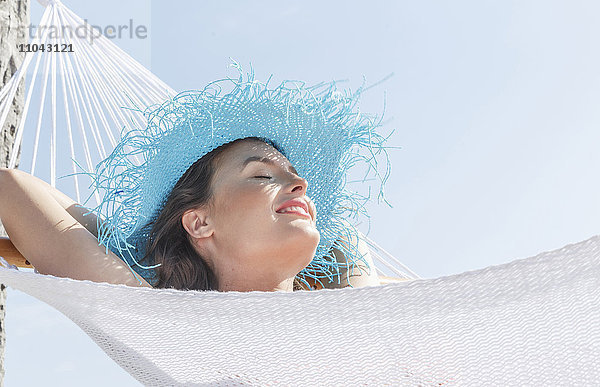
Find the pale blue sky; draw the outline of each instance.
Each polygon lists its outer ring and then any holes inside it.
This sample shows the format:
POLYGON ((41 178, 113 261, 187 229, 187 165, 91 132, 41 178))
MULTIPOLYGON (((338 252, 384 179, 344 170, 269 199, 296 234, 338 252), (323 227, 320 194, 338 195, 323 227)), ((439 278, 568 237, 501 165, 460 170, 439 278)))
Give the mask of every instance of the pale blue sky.
MULTIPOLYGON (((386 92, 386 131, 396 129, 389 143, 402 148, 390 151, 393 168, 385 193, 393 207, 371 205, 371 237, 421 276, 431 278, 508 262, 589 238, 600 231, 600 184, 596 178, 600 159, 600 109, 600 96, 599 3, 592 1, 414 1, 410 2, 224 1, 117 1, 89 2, 64 0, 77 14, 95 24, 126 24, 130 18, 149 27, 148 40, 114 40, 176 90, 199 88, 211 80, 233 74, 227 67, 231 57, 247 67, 251 62, 259 79, 303 79, 311 83, 335 79, 349 79, 349 86, 359 86, 364 75, 372 83, 394 72, 393 78, 367 92, 361 109, 380 113, 386 92)), ((50 308, 11 289, 7 309, 6 386, 41 384, 58 385, 136 385, 135 381, 110 360, 75 325, 50 308)), ((38 20, 41 6, 32 2, 32 22, 38 20)))

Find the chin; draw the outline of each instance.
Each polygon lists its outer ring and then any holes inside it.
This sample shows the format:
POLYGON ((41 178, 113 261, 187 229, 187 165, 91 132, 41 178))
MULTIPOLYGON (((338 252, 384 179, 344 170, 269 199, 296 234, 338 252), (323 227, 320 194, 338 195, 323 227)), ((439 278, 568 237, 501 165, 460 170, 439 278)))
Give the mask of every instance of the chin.
POLYGON ((297 222, 291 223, 291 224, 295 230, 291 232, 302 234, 304 234, 307 241, 310 239, 316 240, 316 245, 318 245, 320 238, 320 234, 316 227, 313 224, 306 221, 297 222))
POLYGON ((314 228, 314 233, 312 239, 308 240, 308 237, 306 242, 307 250, 307 260, 302 268, 303 269, 310 264, 315 254, 320 240, 320 236, 319 232, 315 229, 314 228))
POLYGON ((289 235, 285 240, 289 243, 286 243, 284 249, 285 253, 284 254, 288 260, 293 257, 295 262, 298 264, 298 272, 300 271, 310 264, 313 258, 320 240, 320 235, 317 229, 313 227, 308 228, 297 229, 293 231, 293 235, 289 235))
POLYGON ((314 254, 320 241, 320 235, 319 231, 315 228, 311 226, 303 229, 303 234, 302 238, 303 240, 303 244, 307 247, 307 251, 312 251, 311 258, 314 254))

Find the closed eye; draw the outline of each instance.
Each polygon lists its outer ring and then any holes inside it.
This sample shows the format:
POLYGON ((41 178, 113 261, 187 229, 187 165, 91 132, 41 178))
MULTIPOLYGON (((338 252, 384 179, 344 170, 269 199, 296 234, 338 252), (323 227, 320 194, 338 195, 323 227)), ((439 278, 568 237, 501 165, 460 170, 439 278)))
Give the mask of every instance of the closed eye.
POLYGON ((260 178, 271 179, 271 177, 269 176, 253 176, 256 178, 260 178))

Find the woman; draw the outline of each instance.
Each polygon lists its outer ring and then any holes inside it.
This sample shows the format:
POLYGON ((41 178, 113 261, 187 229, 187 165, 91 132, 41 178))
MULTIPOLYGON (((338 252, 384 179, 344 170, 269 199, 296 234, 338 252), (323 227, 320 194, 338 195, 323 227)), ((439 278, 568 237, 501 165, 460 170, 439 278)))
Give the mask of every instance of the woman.
POLYGON ((154 110, 147 110, 148 128, 125 134, 112 155, 100 164, 94 176, 97 188, 106 191, 103 202, 95 211, 101 217, 96 217, 69 198, 40 180, 22 172, 3 169, 0 173, 0 196, 9 199, 0 201, 0 216, 13 243, 40 273, 117 284, 225 291, 289 291, 321 284, 332 287, 375 285, 378 281, 367 251, 341 217, 344 185, 345 171, 358 155, 348 150, 369 135, 371 151, 378 138, 371 130, 375 125, 358 119, 348 105, 353 105, 355 97, 344 100, 330 87, 316 105, 294 89, 278 88, 272 91, 252 80, 245 82, 240 78, 233 91, 223 96, 208 91, 183 93, 154 110), (307 194, 311 178, 318 186, 315 194, 324 213, 318 220, 317 208, 307 194), (285 155, 286 151, 307 171, 308 179, 303 178, 285 155), (144 163, 136 165, 123 161, 139 153, 144 150, 144 163), (323 144, 326 135, 333 144, 323 144))

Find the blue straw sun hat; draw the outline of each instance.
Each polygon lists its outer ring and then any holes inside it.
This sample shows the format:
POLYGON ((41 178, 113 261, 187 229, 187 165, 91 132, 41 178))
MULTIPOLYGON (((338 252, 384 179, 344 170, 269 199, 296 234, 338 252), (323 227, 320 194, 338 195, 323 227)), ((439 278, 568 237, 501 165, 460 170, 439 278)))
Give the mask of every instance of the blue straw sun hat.
POLYGON ((110 156, 98 164, 92 175, 95 190, 104 198, 93 211, 99 216, 98 241, 125 260, 129 266, 152 284, 156 279, 153 265, 141 264, 152 223, 165 204, 171 190, 189 167, 208 152, 231 141, 248 137, 260 137, 274 144, 308 182, 307 194, 313 201, 317 210, 317 225, 321 238, 313 260, 296 278, 307 284, 307 278, 339 283, 342 268, 355 266, 362 258, 355 243, 340 243, 340 238, 357 242, 357 230, 350 220, 365 212, 364 205, 370 198, 347 189, 347 171, 358 163, 368 168, 364 181, 374 174, 380 182, 378 198, 383 198, 383 187, 391 169, 383 137, 374 130, 381 126, 381 119, 361 114, 357 105, 362 88, 354 92, 338 90, 335 82, 323 83, 309 87, 298 81, 285 81, 274 88, 255 80, 252 72, 245 79, 238 65, 239 78, 214 81, 202 90, 182 92, 159 106, 151 106, 142 111, 147 119, 147 127, 124 130, 121 139, 110 156), (348 266, 338 263, 330 250, 335 247, 347 256, 348 266), (385 173, 380 175, 378 159, 384 160, 385 173))

